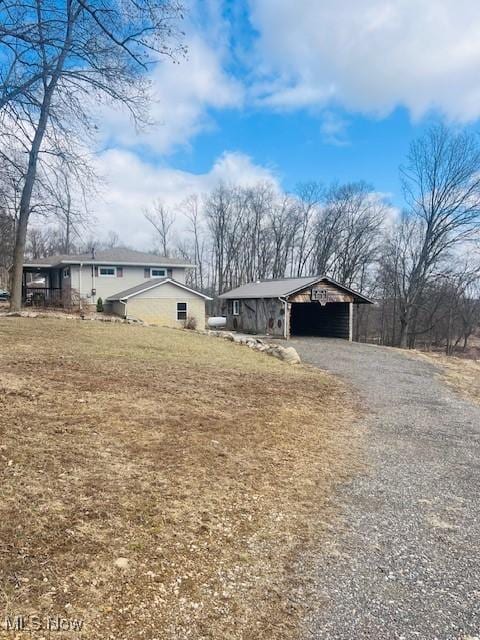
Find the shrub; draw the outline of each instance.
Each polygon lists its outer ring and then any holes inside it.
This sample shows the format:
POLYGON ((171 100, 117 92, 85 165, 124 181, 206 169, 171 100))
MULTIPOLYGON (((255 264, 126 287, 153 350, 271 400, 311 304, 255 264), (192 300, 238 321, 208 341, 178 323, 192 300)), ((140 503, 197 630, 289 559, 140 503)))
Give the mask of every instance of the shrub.
POLYGON ((97 300, 96 306, 96 310, 98 313, 102 313, 104 311, 103 302, 102 298, 100 296, 97 300))
POLYGON ((189 317, 185 322, 185 328, 191 330, 195 330, 197 327, 197 321, 195 317, 189 317))

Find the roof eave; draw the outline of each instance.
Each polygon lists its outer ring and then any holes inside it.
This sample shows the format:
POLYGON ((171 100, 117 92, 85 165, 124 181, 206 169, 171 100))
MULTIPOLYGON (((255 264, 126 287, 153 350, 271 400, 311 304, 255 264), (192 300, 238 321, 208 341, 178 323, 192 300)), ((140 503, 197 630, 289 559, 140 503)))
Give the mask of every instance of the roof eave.
POLYGON ((140 294, 163 285, 163 284, 170 283, 181 288, 201 297, 206 300, 210 300, 214 299, 179 282, 172 278, 165 278, 158 282, 145 287, 122 297, 109 296, 105 301, 112 302, 124 302, 140 294))
POLYGON ((256 295, 252 292, 243 295, 233 290, 222 294, 217 298, 222 299, 254 299, 259 298, 266 299, 287 298, 319 282, 326 281, 335 286, 353 295, 357 304, 374 304, 376 303, 363 295, 336 281, 328 276, 322 276, 318 277, 313 277, 306 283, 289 291, 276 294, 270 294, 256 295))
POLYGON ((151 267, 174 268, 196 268, 196 265, 179 263, 151 262, 132 262, 117 260, 74 260, 66 259, 68 260, 63 260, 58 264, 79 265, 101 265, 128 266, 151 267))
POLYGON ((60 266, 61 263, 48 264, 44 263, 24 263, 22 268, 33 268, 37 269, 46 268, 52 268, 60 266))

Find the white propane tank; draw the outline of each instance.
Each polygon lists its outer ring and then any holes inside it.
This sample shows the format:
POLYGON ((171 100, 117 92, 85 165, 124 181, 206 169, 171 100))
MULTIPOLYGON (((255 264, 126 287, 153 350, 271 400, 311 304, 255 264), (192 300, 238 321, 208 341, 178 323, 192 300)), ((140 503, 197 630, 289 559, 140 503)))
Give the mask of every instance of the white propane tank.
POLYGON ((210 317, 207 323, 210 328, 216 328, 225 327, 227 321, 226 317, 210 317))

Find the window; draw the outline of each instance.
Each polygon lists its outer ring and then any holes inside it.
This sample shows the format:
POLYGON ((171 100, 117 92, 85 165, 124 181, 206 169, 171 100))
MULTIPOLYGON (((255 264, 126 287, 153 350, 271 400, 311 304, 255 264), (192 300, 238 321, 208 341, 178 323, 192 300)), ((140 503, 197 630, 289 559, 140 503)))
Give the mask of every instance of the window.
POLYGON ((177 305, 177 320, 186 320, 187 318, 187 303, 185 302, 178 302, 177 305))
POLYGON ((116 267, 101 267, 103 266, 99 267, 99 276, 102 277, 116 277, 116 267))
POLYGON ((233 300, 233 315, 237 315, 236 316, 240 315, 240 301, 238 300, 233 300))
POLYGON ((63 271, 63 278, 70 278, 70 267, 65 267, 63 271))
POLYGON ((162 268, 151 268, 150 271, 150 276, 151 278, 155 278, 166 277, 167 274, 166 269, 162 268))

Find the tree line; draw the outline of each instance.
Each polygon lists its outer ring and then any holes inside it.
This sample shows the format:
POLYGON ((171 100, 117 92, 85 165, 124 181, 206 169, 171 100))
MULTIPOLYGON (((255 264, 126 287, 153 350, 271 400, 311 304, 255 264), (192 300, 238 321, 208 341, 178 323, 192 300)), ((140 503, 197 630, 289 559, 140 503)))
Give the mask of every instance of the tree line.
POLYGON ((173 239, 174 216, 158 201, 146 215, 158 238, 160 249, 173 251, 199 266, 191 276, 194 286, 215 295, 249 281, 275 278, 326 275, 373 298, 378 305, 359 309, 356 326, 356 339, 404 347, 443 345, 449 354, 459 347, 465 348, 480 322, 480 147, 476 133, 453 131, 442 125, 435 125, 412 144, 408 156, 400 171, 405 206, 400 212, 366 182, 326 185, 313 181, 302 183, 293 194, 283 194, 272 184, 265 183, 250 187, 221 185, 210 194, 190 196, 181 207, 187 225, 180 242, 173 239))
MULTIPOLYGON (((302 183, 292 194, 281 193, 275 184, 264 182, 249 187, 221 184, 209 194, 190 195, 173 213, 158 200, 143 214, 152 227, 151 252, 183 258, 197 266, 188 276, 192 286, 214 296, 249 281, 277 278, 327 275, 375 300, 375 307, 358 307, 355 339, 408 348, 442 346, 448 353, 467 348, 469 339, 480 325, 480 255, 479 251, 480 211, 480 154, 475 138, 464 133, 456 134, 443 127, 435 127, 413 144, 406 163, 401 169, 406 207, 400 212, 365 182, 325 185, 315 181, 302 183)), ((32 259, 59 253, 72 253, 119 246, 121 240, 113 231, 100 244, 89 233, 85 216, 67 215, 63 209, 53 214, 58 223, 31 227, 26 238, 26 252, 32 259)), ((6 271, 12 259, 15 233, 15 215, 2 208, 1 217, 0 263, 6 271)))
MULTIPOLYGON (((448 352, 466 343, 478 324, 478 248, 480 221, 480 153, 477 135, 467 131, 454 131, 438 124, 413 143, 401 169, 404 209, 398 212, 366 182, 325 185, 317 181, 304 182, 291 194, 281 193, 275 185, 264 183, 249 187, 221 184, 209 194, 190 195, 174 213, 157 201, 144 213, 151 225, 156 251, 178 254, 199 266, 191 275, 193 285, 214 295, 250 280, 325 274, 376 299, 377 306, 359 311, 356 338, 407 347, 443 343, 448 352)), ((20 308, 22 266, 26 253, 34 256, 83 250, 88 246, 89 196, 99 179, 94 175, 88 149, 92 148, 103 104, 125 108, 138 125, 148 124, 149 92, 147 70, 163 58, 177 60, 185 53, 180 25, 183 15, 183 3, 174 0, 74 0, 6 0, 0 4, 0 284, 9 279, 12 309, 20 308)), ((106 244, 113 247, 119 240, 113 231, 106 244)))

